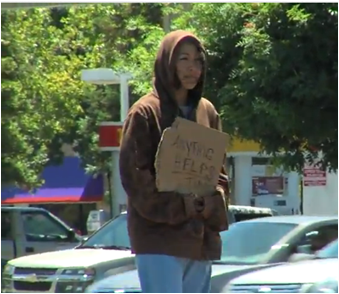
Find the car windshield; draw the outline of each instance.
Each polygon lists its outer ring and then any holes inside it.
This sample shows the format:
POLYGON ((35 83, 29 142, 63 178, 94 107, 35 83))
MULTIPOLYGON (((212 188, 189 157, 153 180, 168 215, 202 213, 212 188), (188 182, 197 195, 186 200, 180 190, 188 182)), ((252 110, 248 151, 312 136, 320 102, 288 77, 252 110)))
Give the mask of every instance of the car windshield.
POLYGON ((325 259, 328 258, 338 258, 338 240, 332 242, 317 253, 317 258, 325 259))
MULTIPOLYGON (((222 232, 221 235, 223 245, 222 252, 221 262, 229 264, 254 264, 260 262, 260 260, 270 249, 274 245, 285 235, 293 229, 296 225, 292 224, 263 222, 240 222, 231 225, 228 231, 222 232)), ((110 249, 130 250, 130 242, 127 227, 127 214, 122 214, 105 225, 97 231, 77 249, 87 248, 110 249)))
POLYGON ((222 245, 222 254, 220 263, 233 264, 253 264, 260 263, 260 261, 267 253, 271 248, 274 245, 283 237, 296 227, 296 224, 284 223, 265 222, 261 221, 262 222, 242 222, 236 223, 230 226, 229 230, 221 233, 222 245))
POLYGON ((127 214, 121 214, 116 218, 105 225, 97 231, 86 241, 80 246, 79 245, 78 249, 85 248, 96 248, 111 249, 130 250, 130 242, 128 234, 127 225, 127 214))

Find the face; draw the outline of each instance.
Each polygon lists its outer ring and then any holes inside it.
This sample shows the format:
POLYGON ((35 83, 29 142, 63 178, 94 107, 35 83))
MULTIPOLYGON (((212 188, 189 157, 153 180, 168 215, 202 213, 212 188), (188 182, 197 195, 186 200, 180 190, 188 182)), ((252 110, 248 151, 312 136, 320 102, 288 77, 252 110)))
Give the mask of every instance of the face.
POLYGON ((179 49, 179 53, 178 58, 176 65, 176 70, 177 76, 180 81, 183 88, 187 90, 193 89, 197 84, 199 80, 202 73, 203 67, 203 59, 201 54, 196 46, 190 43, 185 42, 187 43, 183 43, 179 49))

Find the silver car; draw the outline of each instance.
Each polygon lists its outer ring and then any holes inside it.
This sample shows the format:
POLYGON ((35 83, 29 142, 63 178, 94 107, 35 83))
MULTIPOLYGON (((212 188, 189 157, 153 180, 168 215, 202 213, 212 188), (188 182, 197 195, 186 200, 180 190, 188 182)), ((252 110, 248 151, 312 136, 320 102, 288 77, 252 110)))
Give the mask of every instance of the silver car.
MULTIPOLYGON (((338 221, 337 217, 318 217, 296 216, 275 216, 270 217, 259 218, 235 223, 230 226, 229 230, 221 233, 223 245, 222 257, 220 261, 213 262, 212 271, 212 293, 220 293, 227 283, 232 279, 241 275, 268 267, 273 267, 288 260, 292 254, 298 252, 298 248, 305 250, 308 246, 311 250, 314 245, 312 241, 315 235, 330 235, 334 231, 338 234, 338 221)), ((137 270, 133 269, 106 278, 94 284, 87 288, 86 292, 91 293, 112 293, 116 292, 125 293, 140 293, 141 289, 139 280, 137 270)))
POLYGON ((261 270, 241 276, 233 280, 223 289, 223 293, 338 293, 338 275, 337 271, 339 263, 338 260, 338 239, 321 250, 315 256, 310 256, 310 260, 305 260, 294 263, 289 263, 271 268, 261 270))

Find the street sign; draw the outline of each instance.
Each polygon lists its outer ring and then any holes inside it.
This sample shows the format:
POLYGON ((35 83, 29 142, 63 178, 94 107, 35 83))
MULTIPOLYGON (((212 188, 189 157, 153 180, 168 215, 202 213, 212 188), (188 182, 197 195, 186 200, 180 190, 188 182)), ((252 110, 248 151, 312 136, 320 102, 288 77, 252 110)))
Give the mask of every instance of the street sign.
POLYGON ((122 134, 122 127, 123 123, 121 122, 101 122, 99 128, 99 148, 103 151, 119 151, 120 149, 120 145, 122 134))
POLYGON ((303 172, 303 178, 304 186, 326 186, 327 181, 326 176, 326 171, 321 170, 319 167, 313 166, 305 166, 303 172))

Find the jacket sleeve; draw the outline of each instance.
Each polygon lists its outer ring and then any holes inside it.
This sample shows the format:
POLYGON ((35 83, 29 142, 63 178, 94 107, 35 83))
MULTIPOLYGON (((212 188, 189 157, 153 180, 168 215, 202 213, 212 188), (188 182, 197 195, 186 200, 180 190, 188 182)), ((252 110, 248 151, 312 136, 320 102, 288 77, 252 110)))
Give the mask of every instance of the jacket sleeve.
POLYGON ((128 198, 128 204, 134 207, 141 216, 155 223, 166 223, 172 225, 180 224, 197 215, 194 203, 194 195, 185 195, 174 192, 159 192, 156 187, 154 175, 151 173, 154 163, 154 159, 150 154, 152 138, 149 130, 148 119, 141 112, 131 110, 124 124, 122 132, 122 138, 119 163, 122 186, 125 190, 128 198))
MULTIPOLYGON (((210 228, 211 230, 219 232, 223 231, 228 229, 228 199, 229 193, 228 178, 224 164, 223 163, 219 177, 218 184, 216 190, 212 196, 205 196, 205 209, 212 212, 205 222, 210 228)), ((215 128, 222 132, 222 127, 220 119, 218 113, 215 128)), ((226 160, 226 153, 224 158, 226 160)))

